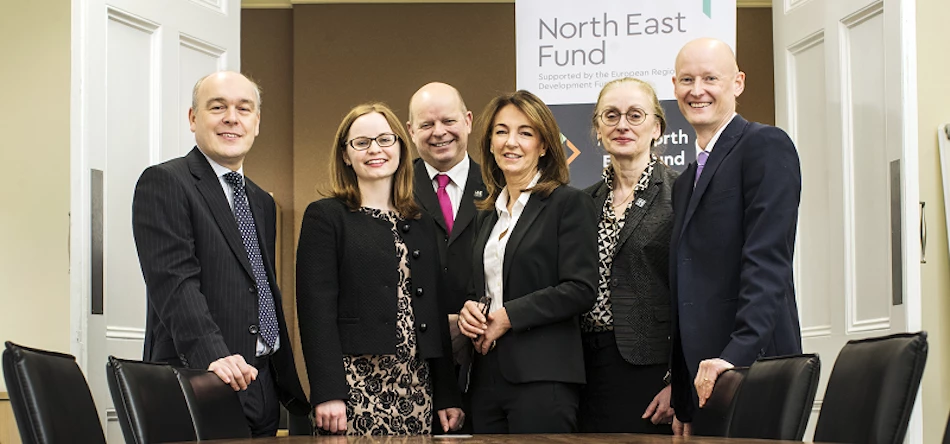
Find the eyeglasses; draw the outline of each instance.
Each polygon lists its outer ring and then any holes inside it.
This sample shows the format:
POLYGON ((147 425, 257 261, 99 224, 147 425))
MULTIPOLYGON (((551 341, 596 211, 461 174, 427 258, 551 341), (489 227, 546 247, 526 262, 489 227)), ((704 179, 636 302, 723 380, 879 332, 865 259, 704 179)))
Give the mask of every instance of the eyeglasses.
POLYGON ((642 124, 649 114, 642 110, 634 108, 629 110, 625 113, 621 113, 620 111, 613 109, 609 109, 602 112, 599 116, 603 123, 608 126, 615 126, 619 124, 621 116, 625 116, 627 121, 630 125, 635 126, 642 124))
POLYGON ((489 296, 485 295, 480 298, 479 304, 482 304, 482 314, 486 319, 489 313, 492 300, 489 296))
MULTIPOLYGON (((478 303, 482 305, 482 314, 487 321, 491 305, 492 299, 487 295, 480 297, 478 303)), ((497 341, 493 341, 489 348, 489 351, 494 350, 497 344, 497 341)), ((478 337, 481 338, 480 334, 478 337)))
POLYGON ((363 151, 369 149, 373 141, 375 141, 379 147, 387 147, 392 146, 400 139, 394 133, 383 133, 373 138, 367 137, 357 137, 345 143, 348 144, 354 149, 358 151, 363 151))

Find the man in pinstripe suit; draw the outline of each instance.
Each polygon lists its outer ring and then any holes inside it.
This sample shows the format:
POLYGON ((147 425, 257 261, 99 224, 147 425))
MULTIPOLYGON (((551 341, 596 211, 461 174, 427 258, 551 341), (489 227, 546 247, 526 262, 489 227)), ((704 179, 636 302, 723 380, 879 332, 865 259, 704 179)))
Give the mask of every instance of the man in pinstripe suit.
POLYGON ((310 410, 297 378, 274 271, 276 206, 271 196, 243 176, 243 161, 260 129, 260 94, 257 85, 237 72, 217 72, 197 81, 188 117, 198 145, 188 155, 146 169, 138 180, 132 205, 133 233, 147 289, 147 320, 143 359, 190 368, 209 369, 239 393, 253 436, 274 436, 279 418, 278 401, 300 415, 310 410))

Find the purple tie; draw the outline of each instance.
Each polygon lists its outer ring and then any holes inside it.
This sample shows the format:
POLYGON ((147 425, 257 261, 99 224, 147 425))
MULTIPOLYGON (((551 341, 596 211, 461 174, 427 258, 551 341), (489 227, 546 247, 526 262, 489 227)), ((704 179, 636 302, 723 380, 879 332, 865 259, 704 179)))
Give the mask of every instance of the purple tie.
POLYGON ((438 174, 436 177, 438 183, 437 196, 446 225, 447 229, 447 234, 451 235, 452 228, 454 222, 452 205, 449 197, 447 193, 446 188, 450 181, 450 177, 444 174, 438 174))
POLYGON ((698 181, 703 170, 706 162, 709 155, 707 151, 701 151, 697 156, 697 167, 694 182, 694 186, 698 181))

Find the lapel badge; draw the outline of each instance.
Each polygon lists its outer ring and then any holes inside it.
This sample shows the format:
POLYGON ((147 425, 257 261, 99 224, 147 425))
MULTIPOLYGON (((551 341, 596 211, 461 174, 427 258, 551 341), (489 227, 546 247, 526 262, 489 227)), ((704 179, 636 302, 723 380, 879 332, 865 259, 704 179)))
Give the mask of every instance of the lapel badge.
POLYGON ((484 191, 480 190, 475 190, 474 193, 474 197, 480 199, 482 199, 484 196, 484 191))
POLYGON ((646 203, 646 200, 642 198, 638 198, 635 202, 635 205, 638 207, 643 208, 646 203))

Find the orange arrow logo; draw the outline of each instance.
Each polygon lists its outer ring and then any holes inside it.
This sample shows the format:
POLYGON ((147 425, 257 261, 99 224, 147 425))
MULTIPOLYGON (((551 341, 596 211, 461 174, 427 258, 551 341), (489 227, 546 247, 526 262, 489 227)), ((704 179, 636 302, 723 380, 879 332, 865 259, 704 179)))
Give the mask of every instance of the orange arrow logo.
POLYGON ((580 155, 581 151, 575 147, 573 143, 569 140, 564 140, 566 146, 570 149, 572 153, 567 160, 567 164, 569 165, 580 155))

